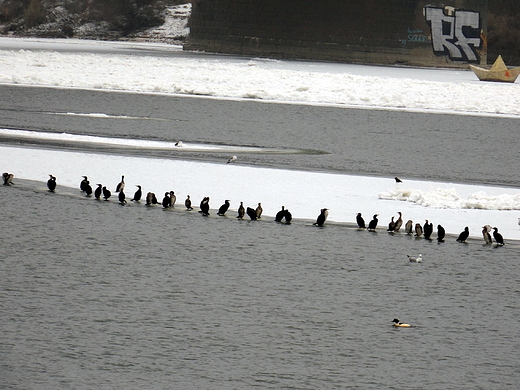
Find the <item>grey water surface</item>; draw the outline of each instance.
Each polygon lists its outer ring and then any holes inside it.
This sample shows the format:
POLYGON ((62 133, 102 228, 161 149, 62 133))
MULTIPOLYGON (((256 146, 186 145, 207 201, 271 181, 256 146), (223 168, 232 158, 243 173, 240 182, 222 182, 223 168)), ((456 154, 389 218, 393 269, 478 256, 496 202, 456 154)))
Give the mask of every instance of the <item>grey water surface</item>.
MULTIPOLYGON (((214 203, 209 218, 177 206, 173 211, 137 203, 119 205, 114 196, 107 202, 85 197, 76 189, 58 187, 56 193, 47 192, 44 177, 40 183, 15 179, 15 186, 1 186, 0 283, 0 389, 317 389, 519 389, 520 247, 515 241, 499 248, 474 239, 463 245, 450 236, 443 244, 402 234, 389 234, 381 227, 376 234, 347 225, 327 223, 322 229, 296 217, 292 225, 279 224, 266 217, 259 221, 236 220, 233 210, 225 217, 217 217, 214 203), (395 330, 390 323, 396 317, 414 327, 395 330), (423 254, 423 263, 410 263, 405 255, 423 254)), ((376 111, 103 92, 0 86, 0 127, 128 138, 302 149, 302 153, 242 154, 239 162, 252 165, 342 172, 518 186, 518 119, 376 111), (69 114, 110 114, 112 118, 69 114)), ((2 137, 0 142, 40 148, 68 148, 118 154, 223 161, 219 153, 179 153, 39 142, 2 137)))
MULTIPOLYGON (((302 150, 300 154, 254 154, 246 153, 239 155, 241 164, 297 169, 330 171, 366 175, 412 178, 441 181, 520 186, 519 164, 520 138, 518 134, 520 119, 510 118, 440 114, 288 104, 281 104, 242 100, 238 101, 205 98, 47 88, 20 87, 2 85, 0 89, 0 127, 74 134, 178 142, 204 143, 302 150), (110 117, 76 115, 106 114, 110 117)), ((137 150, 112 149, 103 152, 137 154, 141 156, 193 159, 208 161, 222 161, 222 155, 214 153, 160 151, 143 149, 137 150)), ((64 147, 56 142, 50 143, 41 141, 36 146, 64 147)), ((23 142, 19 140, 0 137, 0 142, 23 142)), ((77 145, 78 150, 85 149, 86 145, 77 145)), ((90 145, 90 151, 100 146, 90 145)))
POLYGON ((278 224, 270 219, 255 221, 237 220, 233 211, 219 218, 213 209, 209 218, 178 206, 172 211, 137 203, 121 205, 116 200, 100 201, 80 195, 79 190, 59 188, 56 193, 47 192, 43 183, 18 181, 15 186, 0 186, 2 221, 0 264, 0 375, 3 389, 246 389, 250 388, 331 389, 343 388, 470 389, 519 388, 519 245, 499 247, 482 245, 480 241, 458 244, 452 236, 441 244, 401 234, 389 235, 383 228, 375 234, 335 223, 318 228, 309 221, 296 220, 290 225, 278 224), (395 329, 390 325, 394 316, 415 326, 408 329, 395 329), (409 263, 406 254, 423 254, 423 263, 409 263))

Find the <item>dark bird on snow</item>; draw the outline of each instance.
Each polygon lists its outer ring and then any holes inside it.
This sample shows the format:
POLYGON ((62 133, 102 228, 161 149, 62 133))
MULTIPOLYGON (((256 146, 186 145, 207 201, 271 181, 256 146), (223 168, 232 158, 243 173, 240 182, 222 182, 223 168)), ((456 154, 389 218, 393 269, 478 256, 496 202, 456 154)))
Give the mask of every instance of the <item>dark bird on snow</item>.
POLYGON ((292 215, 287 208, 284 213, 285 222, 286 224, 290 224, 292 220, 292 215))
POLYGON ((107 200, 111 197, 111 193, 110 190, 108 190, 105 186, 102 188, 103 196, 105 201, 109 201, 107 200))
POLYGON ((263 212, 263 207, 262 209, 261 203, 258 203, 258 205, 255 211, 256 211, 256 218, 259 219, 260 219, 263 212))
POLYGON ((210 198, 208 197, 204 197, 200 204, 200 211, 201 211, 203 216, 207 216, 210 215, 209 210, 210 209, 209 202, 210 198))
POLYGON ((320 213, 314 225, 321 226, 319 227, 323 226, 328 216, 328 210, 327 208, 323 208, 320 213))
POLYGON ((402 183, 402 180, 397 177, 393 178, 395 179, 396 183, 402 183))
POLYGON ((395 228, 395 225, 394 218, 392 215, 391 220, 389 223, 387 231, 390 232, 394 232, 395 228))
POLYGON ((465 227, 464 231, 460 233, 456 241, 463 243, 465 243, 466 240, 469 236, 469 228, 467 227, 465 227))
POLYGON ((97 184, 97 187, 94 193, 96 199, 99 200, 100 200, 100 199, 102 192, 102 184, 97 184))
POLYGON ((373 219, 369 222, 368 229, 370 231, 375 231, 378 223, 378 214, 374 214, 373 217, 373 219))
POLYGON ((87 184, 85 188, 85 193, 87 197, 90 197, 92 194, 93 190, 91 186, 89 185, 91 184, 87 184))
POLYGON ((503 236, 498 232, 498 228, 494 227, 493 230, 494 230, 493 235, 494 238, 498 246, 499 245, 504 245, 504 243, 503 236))
POLYGON ((123 175, 121 181, 117 186, 115 192, 119 192, 123 190, 124 190, 125 184, 124 180, 124 176, 123 175))
POLYGON ((14 184, 12 181, 14 177, 14 174, 11 174, 7 172, 4 172, 3 175, 3 184, 9 186, 14 184))
POLYGON ((164 197, 162 201, 162 204, 163 208, 169 208, 170 206, 170 193, 168 192, 166 192, 164 197))
POLYGON ((399 231, 401 227, 403 222, 402 218, 402 214, 401 212, 397 212, 398 215, 399 213, 399 216, 396 222, 395 221, 394 231, 398 232, 399 231))
POLYGON ((120 190, 118 195, 118 199, 121 204, 125 204, 127 203, 126 198, 126 196, 123 190, 120 190))
POLYGON ((224 216, 227 211, 228 210, 230 206, 230 201, 225 199, 224 204, 221 205, 218 211, 217 215, 222 216, 224 216))
POLYGON ((243 202, 240 202, 240 205, 237 211, 237 215, 238 214, 236 218, 240 219, 244 219, 243 218, 245 214, 245 209, 243 205, 243 202))
POLYGON ((80 185, 79 187, 82 192, 87 192, 87 190, 90 186, 90 190, 91 188, 87 176, 83 176, 82 175, 83 179, 80 183, 80 185))
POLYGON ((430 240, 433 233, 433 224, 427 220, 426 221, 423 228, 424 236, 424 238, 430 240))
POLYGON ((190 200, 190 195, 187 195, 187 197, 185 201, 185 206, 187 210, 193 210, 192 205, 191 198, 190 200))
POLYGON ((411 235, 413 232, 413 221, 409 219, 405 225, 405 232, 409 235, 411 235))
POLYGON ((445 233, 445 229, 439 224, 437 227, 437 241, 440 242, 444 242, 445 233))
POLYGON ((47 182, 47 186, 50 192, 54 192, 56 188, 57 183, 56 182, 56 177, 52 176, 54 175, 49 174, 50 177, 48 181, 47 182))
POLYGON ((281 222, 285 215, 285 208, 286 207, 282 206, 280 211, 276 213, 275 220, 277 222, 281 222))
POLYGON ((361 213, 357 213, 356 220, 358 227, 364 229, 366 228, 366 226, 364 218, 363 218, 361 213))
POLYGON ((158 201, 155 194, 152 192, 148 192, 146 198, 146 205, 149 206, 154 205, 158 203, 158 201))
POLYGON ((247 207, 246 212, 248 216, 249 216, 251 220, 257 220, 256 214, 256 210, 250 207, 247 207))
POLYGON ((140 201, 140 200, 142 196, 142 189, 140 185, 136 185, 137 188, 138 186, 138 189, 134 194, 132 201, 136 202, 140 201))
POLYGON ((415 236, 417 237, 420 237, 423 233, 423 229, 419 223, 416 223, 415 228, 415 234, 416 232, 415 236))

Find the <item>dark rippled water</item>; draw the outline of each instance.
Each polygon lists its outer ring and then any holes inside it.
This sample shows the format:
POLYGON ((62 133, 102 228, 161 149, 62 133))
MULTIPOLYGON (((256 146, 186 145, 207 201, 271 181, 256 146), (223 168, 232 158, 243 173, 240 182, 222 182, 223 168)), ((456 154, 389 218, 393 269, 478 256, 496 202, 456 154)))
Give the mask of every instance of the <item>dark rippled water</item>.
POLYGON ((404 234, 370 233, 342 225, 327 224, 322 229, 300 220, 287 227, 271 221, 237 221, 233 216, 205 218, 197 212, 133 204, 122 206, 115 201, 98 201, 80 196, 79 191, 62 189, 56 194, 48 193, 41 183, 19 181, 15 187, 0 186, 2 225, 0 261, 0 330, 0 373, 3 389, 145 389, 239 389, 254 388, 331 389, 335 388, 466 389, 516 389, 520 384, 518 369, 520 249, 515 245, 497 248, 479 243, 459 244, 451 237, 443 244, 415 239, 404 234), (390 322, 395 316, 417 326, 409 329, 393 329, 390 322), (424 263, 409 263, 405 254, 423 253, 424 263))
MULTIPOLYGON (((518 389, 520 247, 516 242, 497 248, 475 241, 459 245, 452 236, 443 245, 399 234, 371 233, 335 223, 318 229, 308 221, 295 221, 290 227, 270 221, 238 221, 232 216, 203 218, 199 213, 133 204, 122 206, 115 201, 101 202, 82 196, 78 190, 58 187, 56 195, 47 192, 44 184, 18 180, 15 187, 0 186, 2 225, 0 240, 0 389, 281 389, 396 388, 405 389, 518 389), (393 329, 390 322, 395 316, 416 326, 409 329, 393 329), (424 263, 410 263, 405 255, 423 253, 424 263)), ((518 185, 518 120, 390 112, 139 95, 0 86, 0 125, 4 127, 107 136, 304 149, 306 154, 240 155, 241 164, 335 171, 461 181, 518 185), (105 118, 58 115, 70 112, 140 117, 140 119, 105 118)), ((177 157, 210 161, 222 159, 222 155, 196 152, 177 157)), ((164 152, 120 150, 102 152, 165 156, 164 152)), ((56 143, 35 146, 65 147, 56 143)), ((0 142, 17 143, 12 138, 0 142)))

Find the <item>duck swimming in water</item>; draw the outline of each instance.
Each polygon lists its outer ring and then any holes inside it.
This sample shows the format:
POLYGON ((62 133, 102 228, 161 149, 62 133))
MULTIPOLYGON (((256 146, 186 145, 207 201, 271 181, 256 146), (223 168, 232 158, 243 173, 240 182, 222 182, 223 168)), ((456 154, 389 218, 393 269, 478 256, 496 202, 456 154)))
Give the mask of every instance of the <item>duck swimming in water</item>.
POLYGON ((401 323, 398 318, 394 318, 392 326, 393 325, 395 327, 412 327, 412 325, 404 323, 401 323))

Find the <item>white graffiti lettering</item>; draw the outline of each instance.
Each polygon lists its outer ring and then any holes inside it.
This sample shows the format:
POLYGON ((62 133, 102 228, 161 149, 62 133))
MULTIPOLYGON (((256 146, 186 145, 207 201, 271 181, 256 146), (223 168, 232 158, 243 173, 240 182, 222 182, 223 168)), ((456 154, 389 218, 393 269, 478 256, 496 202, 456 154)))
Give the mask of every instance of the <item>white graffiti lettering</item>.
POLYGON ((443 8, 425 7, 425 17, 431 28, 433 50, 436 55, 448 55, 451 60, 474 62, 479 62, 479 56, 477 50, 481 47, 480 28, 480 16, 478 12, 461 10, 455 10, 454 15, 446 15, 443 8))

